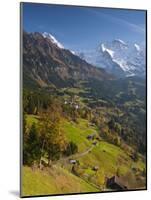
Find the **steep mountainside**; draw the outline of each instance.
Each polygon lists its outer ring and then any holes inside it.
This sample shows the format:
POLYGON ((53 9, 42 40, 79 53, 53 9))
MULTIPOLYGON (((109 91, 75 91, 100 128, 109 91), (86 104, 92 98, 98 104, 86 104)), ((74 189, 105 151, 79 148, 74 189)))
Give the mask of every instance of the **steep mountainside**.
POLYGON ((46 87, 50 85, 54 85, 58 87, 67 86, 72 86, 80 80, 87 80, 90 78, 101 80, 108 79, 112 79, 112 76, 107 73, 104 69, 94 67, 86 62, 86 61, 75 55, 69 50, 63 48, 59 42, 58 44, 54 37, 45 33, 41 34, 37 32, 31 33, 23 32, 23 70, 24 84, 37 85, 44 87, 46 87))

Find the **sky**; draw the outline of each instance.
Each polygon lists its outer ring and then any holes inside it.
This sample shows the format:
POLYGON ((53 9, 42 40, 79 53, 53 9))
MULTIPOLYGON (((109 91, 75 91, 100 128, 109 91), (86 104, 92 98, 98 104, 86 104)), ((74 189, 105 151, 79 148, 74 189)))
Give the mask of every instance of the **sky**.
POLYGON ((30 32, 47 32, 51 34, 66 48, 75 51, 91 50, 97 46, 102 42, 111 41, 115 39, 120 39, 126 42, 145 43, 145 18, 145 11, 139 10, 112 9, 85 7, 65 6, 61 6, 46 4, 41 4, 23 3, 23 27, 25 31, 30 32))

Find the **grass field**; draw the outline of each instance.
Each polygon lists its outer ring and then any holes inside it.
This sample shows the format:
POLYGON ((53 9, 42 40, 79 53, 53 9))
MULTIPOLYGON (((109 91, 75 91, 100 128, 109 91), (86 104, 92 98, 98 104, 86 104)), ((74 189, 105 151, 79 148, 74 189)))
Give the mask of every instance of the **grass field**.
POLYGON ((59 167, 54 165, 53 169, 49 169, 44 171, 42 171, 38 169, 34 171, 31 168, 27 167, 23 167, 23 191, 22 195, 25 196, 39 195, 56 194, 72 193, 87 192, 92 192, 99 191, 99 190, 81 179, 75 176, 65 169, 59 167))
POLYGON ((66 134, 67 137, 69 141, 72 141, 78 145, 79 152, 85 151, 84 150, 92 145, 92 142, 88 141, 86 137, 90 134, 97 133, 95 127, 91 128, 93 127, 88 127, 88 122, 87 120, 79 119, 78 122, 78 124, 72 122, 64 121, 63 124, 63 129, 66 134))

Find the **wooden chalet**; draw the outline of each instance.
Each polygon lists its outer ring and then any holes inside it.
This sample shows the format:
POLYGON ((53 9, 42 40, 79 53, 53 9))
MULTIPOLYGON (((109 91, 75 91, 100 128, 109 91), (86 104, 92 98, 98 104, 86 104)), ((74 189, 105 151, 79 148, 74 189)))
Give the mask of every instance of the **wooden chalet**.
POLYGON ((107 178, 106 186, 109 188, 116 190, 127 190, 128 188, 125 183, 121 178, 117 176, 114 176, 110 178, 107 178))

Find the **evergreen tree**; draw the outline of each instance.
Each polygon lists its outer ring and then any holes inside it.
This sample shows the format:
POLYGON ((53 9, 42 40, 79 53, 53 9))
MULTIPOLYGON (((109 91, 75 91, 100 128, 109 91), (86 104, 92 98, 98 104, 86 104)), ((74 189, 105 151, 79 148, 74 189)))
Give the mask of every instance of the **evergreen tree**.
POLYGON ((40 142, 37 130, 35 124, 36 123, 33 123, 29 132, 28 138, 26 140, 24 144, 24 148, 23 151, 24 149, 23 156, 24 164, 32 165, 35 162, 33 161, 38 161, 40 158, 40 142))

